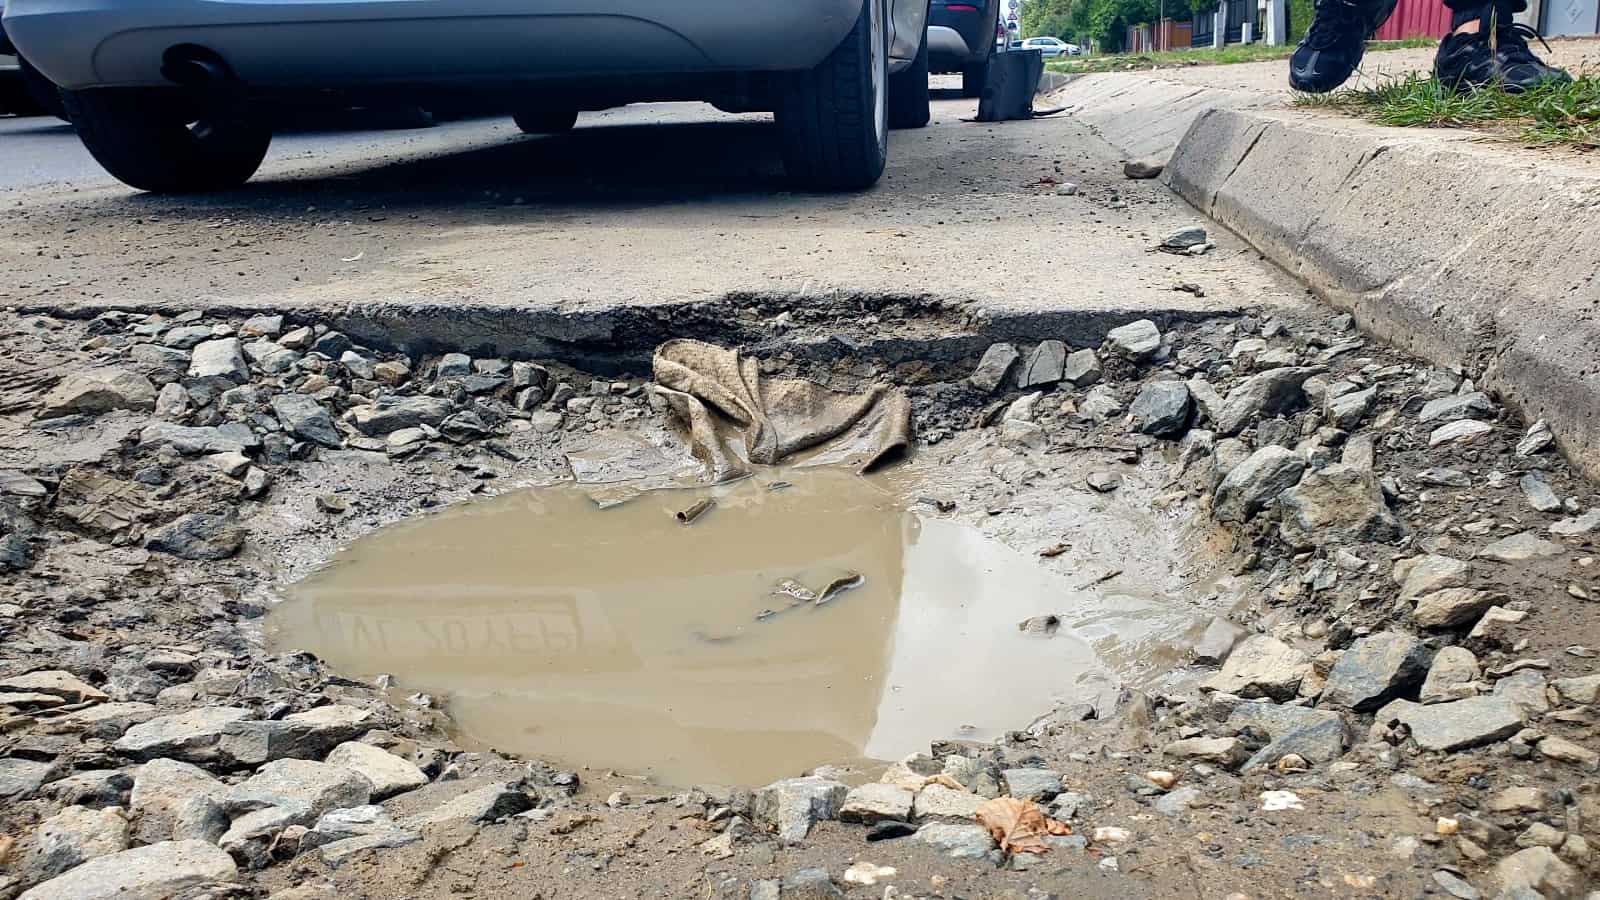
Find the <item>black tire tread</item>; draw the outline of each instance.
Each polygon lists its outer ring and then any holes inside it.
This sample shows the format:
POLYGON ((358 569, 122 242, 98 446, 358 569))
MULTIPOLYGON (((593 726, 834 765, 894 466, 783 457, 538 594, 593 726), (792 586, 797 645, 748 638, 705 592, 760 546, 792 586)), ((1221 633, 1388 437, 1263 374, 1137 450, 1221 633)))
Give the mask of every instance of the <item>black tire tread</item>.
POLYGON ((179 116, 162 114, 168 109, 158 93, 132 90, 61 91, 65 111, 89 153, 114 177, 134 188, 154 193, 206 192, 236 187, 247 181, 259 167, 271 141, 271 131, 262 123, 238 119, 225 121, 227 140, 202 141, 191 133, 179 116))
POLYGON ((876 139, 869 72, 871 27, 867 6, 864 2, 860 18, 839 47, 814 69, 791 76, 786 82, 777 115, 785 167, 790 177, 808 188, 827 191, 857 190, 869 187, 881 176, 885 161, 876 139))
POLYGON ((929 90, 929 49, 925 28, 916 58, 906 70, 890 76, 889 87, 889 127, 895 129, 908 129, 925 127, 931 119, 931 110, 929 90))
POLYGON ((554 134, 567 132, 575 127, 580 112, 576 109, 526 109, 514 113, 513 120, 520 130, 528 134, 554 134))

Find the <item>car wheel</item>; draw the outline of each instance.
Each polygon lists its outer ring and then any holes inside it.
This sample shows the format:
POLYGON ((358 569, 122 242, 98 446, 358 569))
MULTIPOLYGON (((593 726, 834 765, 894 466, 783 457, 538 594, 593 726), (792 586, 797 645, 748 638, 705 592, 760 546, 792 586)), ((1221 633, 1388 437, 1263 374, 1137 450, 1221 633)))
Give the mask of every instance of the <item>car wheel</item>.
POLYGON ((526 134, 551 134, 562 133, 572 130, 575 126, 580 113, 575 109, 527 109, 516 112, 513 117, 515 124, 526 134))
POLYGON ((962 69, 962 97, 971 99, 981 98, 987 80, 989 68, 994 56, 992 45, 989 52, 981 62, 969 65, 962 69))
POLYGON ((886 0, 866 0, 856 22, 841 44, 818 67, 788 76, 776 114, 785 168, 791 178, 804 186, 816 190, 860 190, 871 186, 882 176, 887 160, 888 103, 889 86, 886 0))
POLYGON ((931 118, 929 88, 929 49, 926 28, 917 54, 911 65, 901 73, 889 75, 888 124, 891 129, 921 128, 927 125, 931 118))
POLYGON ((130 89, 60 92, 69 118, 89 152, 112 176, 134 188, 155 193, 201 192, 228 189, 244 183, 257 171, 271 141, 271 131, 265 122, 239 111, 190 112, 174 102, 169 92, 130 89))
POLYGON ((30 97, 44 113, 65 120, 67 115, 63 105, 60 92, 56 85, 47 79, 24 58, 18 57, 19 70, 25 87, 30 97))

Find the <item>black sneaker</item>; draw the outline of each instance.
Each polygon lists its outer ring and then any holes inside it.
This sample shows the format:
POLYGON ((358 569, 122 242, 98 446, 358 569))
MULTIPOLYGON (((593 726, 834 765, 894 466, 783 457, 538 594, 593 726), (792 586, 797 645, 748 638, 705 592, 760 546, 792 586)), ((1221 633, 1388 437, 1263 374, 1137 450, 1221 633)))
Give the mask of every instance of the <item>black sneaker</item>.
POLYGON ((1342 85, 1356 69, 1364 53, 1366 43, 1393 11, 1397 0, 1316 0, 1314 20, 1290 59, 1290 86, 1296 90, 1312 93, 1325 93, 1342 85))
POLYGON ((1476 17, 1480 21, 1479 32, 1466 34, 1452 33, 1441 42, 1434 65, 1435 76, 1445 85, 1457 90, 1497 85, 1508 93, 1522 93, 1545 83, 1563 83, 1572 81, 1570 75, 1562 69, 1549 66, 1532 53, 1526 39, 1535 38, 1550 49, 1536 30, 1526 25, 1512 21, 1512 14, 1505 8, 1492 4, 1475 13, 1459 14, 1453 28, 1476 17))

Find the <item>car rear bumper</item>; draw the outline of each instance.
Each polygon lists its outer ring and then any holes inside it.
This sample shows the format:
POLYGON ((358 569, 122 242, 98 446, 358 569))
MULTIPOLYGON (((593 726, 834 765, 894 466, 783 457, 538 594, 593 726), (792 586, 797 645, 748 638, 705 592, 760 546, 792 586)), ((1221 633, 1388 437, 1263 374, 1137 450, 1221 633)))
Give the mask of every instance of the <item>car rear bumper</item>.
POLYGON ((248 84, 270 87, 330 87, 393 83, 495 83, 534 79, 640 74, 804 69, 817 64, 841 42, 860 12, 861 0, 700 0, 670 4, 655 0, 7 0, 4 25, 14 41, 49 79, 66 88, 163 85, 162 57, 170 47, 196 44, 220 55, 236 75, 248 84))
POLYGON ((980 61, 986 57, 995 41, 997 20, 989 16, 986 0, 975 0, 971 3, 957 3, 952 6, 941 0, 935 0, 930 7, 929 16, 930 63, 935 70, 949 70, 959 68, 967 63, 980 61))

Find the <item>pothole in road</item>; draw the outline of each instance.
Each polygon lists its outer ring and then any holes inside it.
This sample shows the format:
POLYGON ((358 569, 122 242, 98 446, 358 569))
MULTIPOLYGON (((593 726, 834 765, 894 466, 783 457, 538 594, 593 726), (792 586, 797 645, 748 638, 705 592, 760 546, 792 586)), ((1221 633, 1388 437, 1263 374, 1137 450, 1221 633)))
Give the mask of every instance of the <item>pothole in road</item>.
POLYGON ((834 468, 775 470, 713 488, 647 491, 624 502, 577 484, 527 490, 459 506, 373 533, 296 586, 274 613, 268 630, 277 646, 309 649, 349 675, 394 674, 405 687, 438 695, 465 737, 499 750, 652 776, 663 783, 761 784, 820 765, 899 758, 942 738, 992 740, 1053 710, 1081 703, 1104 708, 1122 683, 1176 653, 1166 644, 1193 623, 1196 609, 1164 595, 1091 590, 1083 573, 1058 571, 920 500, 929 488, 947 485, 951 473, 910 467, 863 477, 834 468), (687 526, 677 515, 705 501, 714 505, 687 526))

